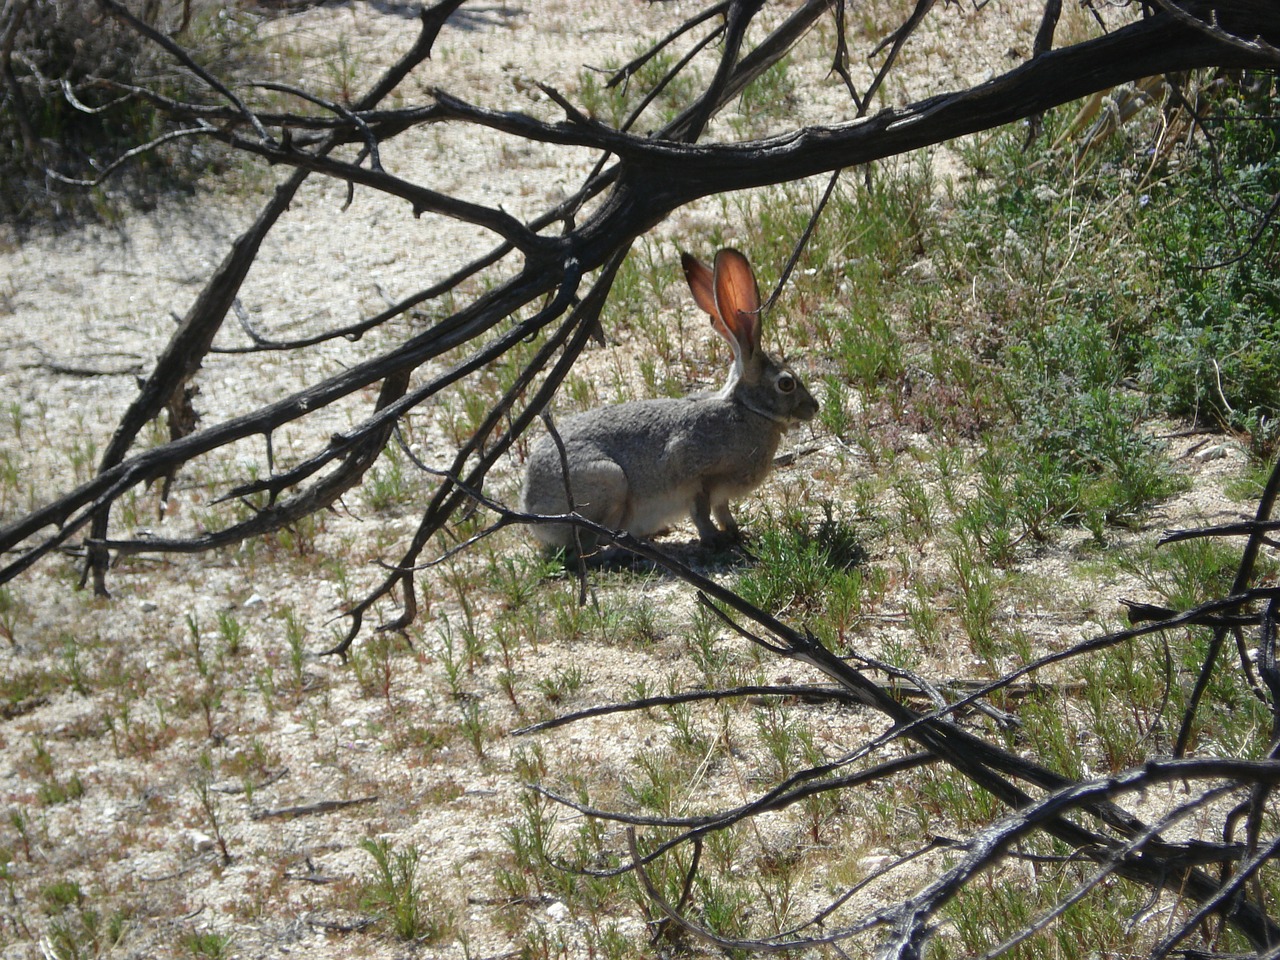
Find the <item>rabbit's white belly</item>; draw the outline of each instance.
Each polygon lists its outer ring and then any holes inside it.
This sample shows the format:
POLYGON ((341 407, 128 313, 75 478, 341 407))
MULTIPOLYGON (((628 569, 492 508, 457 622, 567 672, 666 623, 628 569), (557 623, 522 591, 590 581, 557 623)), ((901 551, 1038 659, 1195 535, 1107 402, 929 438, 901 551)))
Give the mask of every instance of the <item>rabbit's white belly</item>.
POLYGON ((697 485, 657 494, 641 495, 633 490, 630 506, 632 511, 624 523, 629 533, 642 537, 647 537, 667 529, 673 524, 690 518, 697 493, 697 485))

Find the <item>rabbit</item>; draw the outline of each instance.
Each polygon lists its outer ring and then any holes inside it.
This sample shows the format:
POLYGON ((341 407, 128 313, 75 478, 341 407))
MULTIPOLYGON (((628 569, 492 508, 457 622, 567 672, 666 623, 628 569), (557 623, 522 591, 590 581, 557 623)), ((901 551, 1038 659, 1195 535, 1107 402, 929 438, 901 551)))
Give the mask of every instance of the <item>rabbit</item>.
MULTIPOLYGON (((739 529, 728 504, 757 487, 769 473, 783 431, 816 415, 819 405, 799 377, 763 351, 758 285, 748 259, 735 249, 721 249, 714 258, 714 270, 685 252, 682 267, 696 303, 710 315, 713 327, 731 346, 735 363, 722 389, 678 398, 638 400, 594 409, 565 420, 557 430, 564 448, 564 458, 551 435, 541 436, 529 455, 520 506, 528 514, 557 515, 569 512, 562 464, 567 464, 574 511, 603 526, 645 538, 664 532, 673 522, 691 516, 703 546, 719 549, 739 540, 739 529)), ((536 524, 531 530, 549 552, 564 548, 570 556, 594 554, 598 541, 593 532, 567 524, 536 524)))

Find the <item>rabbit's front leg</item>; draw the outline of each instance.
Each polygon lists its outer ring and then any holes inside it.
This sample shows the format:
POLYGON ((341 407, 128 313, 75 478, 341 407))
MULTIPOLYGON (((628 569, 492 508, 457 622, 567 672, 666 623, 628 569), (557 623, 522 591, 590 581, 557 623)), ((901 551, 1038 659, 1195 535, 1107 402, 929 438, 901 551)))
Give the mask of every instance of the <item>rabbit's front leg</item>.
POLYGON ((737 542, 740 538, 740 533, 738 525, 731 512, 727 501, 714 506, 713 510, 715 518, 719 521, 726 537, 732 542, 737 542))
POLYGON ((696 495, 693 506, 692 517, 703 545, 710 548, 721 548, 736 542, 738 535, 738 526, 729 512, 727 504, 717 504, 714 509, 716 516, 724 526, 723 530, 716 527, 711 518, 712 510, 710 494, 704 489, 696 495))

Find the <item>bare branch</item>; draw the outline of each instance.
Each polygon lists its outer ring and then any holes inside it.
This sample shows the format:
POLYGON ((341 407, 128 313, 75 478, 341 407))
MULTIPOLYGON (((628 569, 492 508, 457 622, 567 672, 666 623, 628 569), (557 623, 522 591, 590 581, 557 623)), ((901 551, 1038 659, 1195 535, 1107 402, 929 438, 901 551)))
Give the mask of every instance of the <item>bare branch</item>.
POLYGON ((209 129, 205 127, 194 127, 167 132, 147 142, 124 152, 104 168, 98 176, 92 179, 85 179, 68 177, 50 168, 45 168, 46 175, 66 185, 90 188, 103 184, 117 171, 139 157, 152 152, 167 143, 182 139, 209 135, 209 129))
POLYGON ((1231 2, 1227 0, 1150 0, 1176 21, 1219 42, 1239 49, 1251 55, 1257 55, 1270 60, 1273 65, 1280 65, 1280 50, 1272 44, 1280 41, 1274 34, 1268 39, 1260 32, 1253 32, 1258 22, 1266 23, 1263 4, 1253 0, 1231 2))
POLYGON ((177 43, 132 13, 119 0, 95 0, 99 5, 111 15, 135 31, 163 48, 207 85, 235 106, 239 113, 256 131, 263 141, 270 141, 271 137, 256 115, 223 83, 203 68, 177 43))

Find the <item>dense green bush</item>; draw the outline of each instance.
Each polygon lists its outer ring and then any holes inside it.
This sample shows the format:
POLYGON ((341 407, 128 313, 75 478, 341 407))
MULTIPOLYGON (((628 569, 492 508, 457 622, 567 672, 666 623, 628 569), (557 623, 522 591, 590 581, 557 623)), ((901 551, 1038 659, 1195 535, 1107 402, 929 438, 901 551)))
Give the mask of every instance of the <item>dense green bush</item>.
MULTIPOLYGON (((1163 152, 1152 149, 1162 117, 1151 109, 1149 124, 1134 122, 1104 142, 1078 139, 1048 147, 1070 116, 1066 110, 1048 120, 1051 134, 1028 148, 1017 131, 1002 131, 970 147, 969 160, 982 175, 958 195, 937 254, 952 280, 969 286, 994 335, 993 361, 1016 374, 1005 396, 1019 437, 1034 450, 1092 465, 1099 476, 1143 457, 1142 420, 1154 415, 1177 416, 1242 434, 1259 457, 1275 451, 1280 432, 1280 252, 1273 220, 1280 187, 1275 78, 1214 78, 1201 88, 1198 132, 1188 143, 1163 152)), ((1153 491, 1134 488, 1134 506, 1153 491)))
POLYGON ((1280 412, 1280 249, 1274 222, 1274 205, 1280 196, 1279 96, 1273 78, 1253 83, 1235 80, 1219 84, 1206 126, 1210 140, 1190 157, 1180 175, 1168 178, 1159 192, 1143 195, 1139 235, 1158 265, 1166 293, 1165 310, 1156 318, 1142 363, 1146 380, 1169 411, 1247 434, 1259 456, 1275 450, 1280 438, 1275 419, 1280 412))

